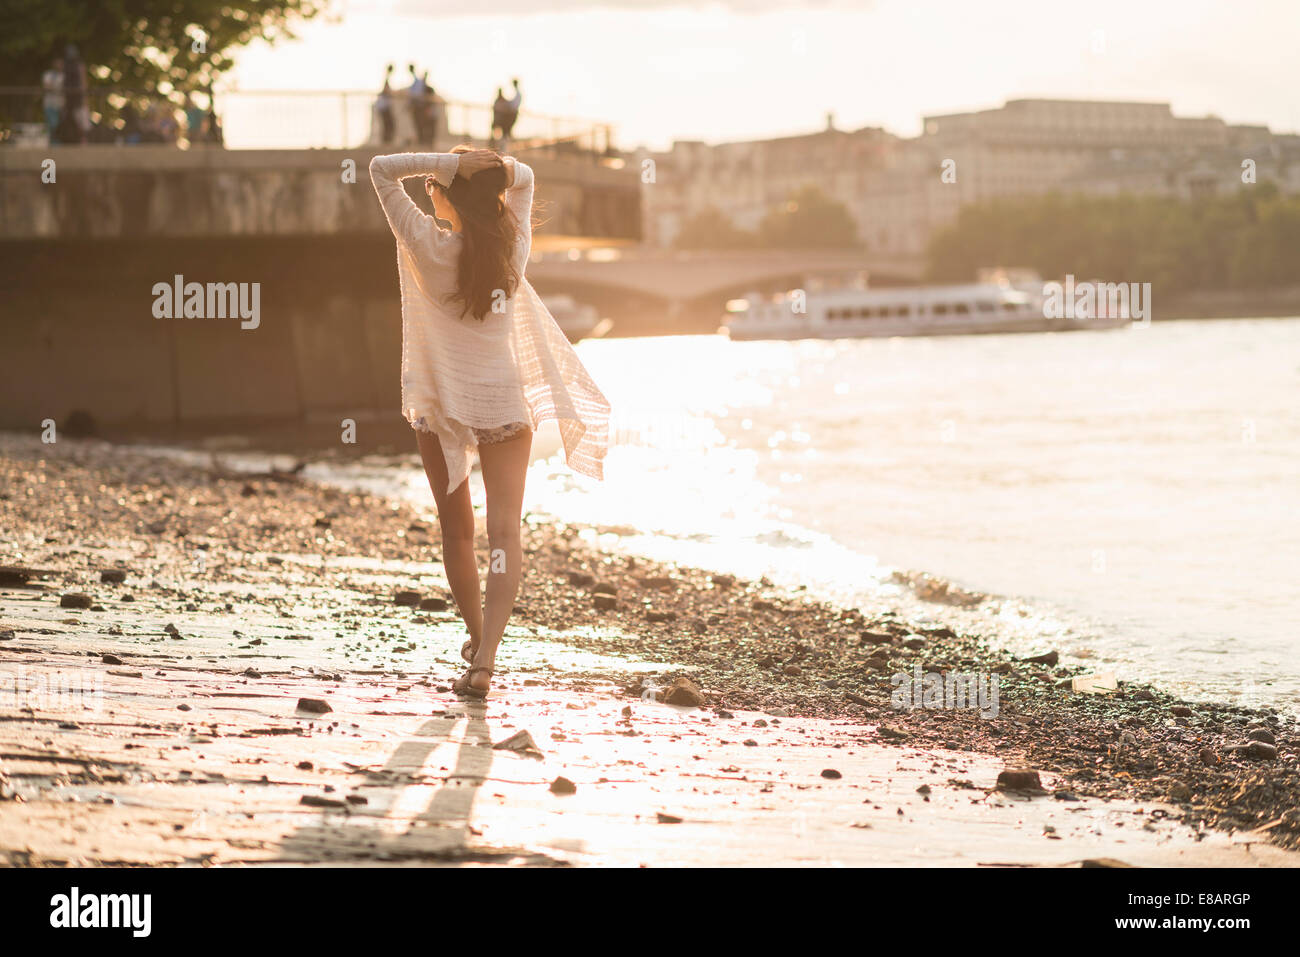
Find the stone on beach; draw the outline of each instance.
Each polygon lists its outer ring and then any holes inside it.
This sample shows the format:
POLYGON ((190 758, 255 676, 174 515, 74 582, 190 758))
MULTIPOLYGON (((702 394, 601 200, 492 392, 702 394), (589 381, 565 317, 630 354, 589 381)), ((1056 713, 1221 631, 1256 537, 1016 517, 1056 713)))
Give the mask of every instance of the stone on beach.
POLYGON ((300 697, 297 703, 297 709, 311 713, 322 714, 332 712, 333 708, 328 702, 322 699, 305 697, 300 697))
POLYGON ((60 607, 78 609, 90 609, 94 603, 92 597, 83 593, 66 593, 61 596, 60 603, 60 607))
POLYGON ((104 583, 119 584, 125 582, 127 574, 126 569, 109 568, 100 570, 100 580, 104 583))
POLYGON ((571 795, 576 793, 577 787, 575 783, 566 777, 558 776, 550 783, 549 790, 558 795, 571 795))
POLYGON ((346 806, 343 800, 335 799, 313 794, 304 794, 300 799, 300 804, 308 806, 324 808, 342 808, 346 806))
POLYGON ((999 773, 996 784, 996 788, 1008 790, 1042 791, 1043 789, 1039 774, 1036 770, 1025 768, 1008 768, 999 773))
POLYGON ((522 730, 499 742, 492 745, 494 750, 506 750, 534 758, 540 759, 544 756, 528 730, 522 730))
POLYGON ((410 590, 400 590, 394 596, 394 603, 400 606, 417 606, 420 602, 422 597, 419 592, 410 590))
POLYGON ((1237 749, 1243 756, 1255 760, 1275 760, 1278 755, 1277 748, 1273 745, 1257 740, 1253 740, 1237 749))
POLYGON ((1054 650, 1043 654, 1025 658, 1021 660, 1027 663, 1041 664, 1049 666, 1056 666, 1059 662, 1059 653, 1054 650))
POLYGON ((669 704, 694 707, 699 707, 705 705, 705 699, 698 685, 686 677, 678 677, 663 693, 662 702, 669 704))

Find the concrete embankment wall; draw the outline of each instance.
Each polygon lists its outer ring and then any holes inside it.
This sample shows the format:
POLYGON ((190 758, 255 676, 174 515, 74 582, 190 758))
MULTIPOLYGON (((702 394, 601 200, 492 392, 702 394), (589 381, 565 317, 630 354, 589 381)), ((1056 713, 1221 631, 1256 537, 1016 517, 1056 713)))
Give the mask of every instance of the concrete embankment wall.
POLYGON ((399 414, 400 316, 392 239, 304 239, 249 239, 237 245, 200 240, 163 240, 10 245, 3 250, 0 284, 0 428, 36 429, 45 418, 64 423, 75 410, 87 412, 101 425, 186 427, 201 430, 314 418, 399 414), (260 326, 242 329, 239 319, 155 318, 153 284, 172 281, 177 272, 190 282, 260 282, 260 326))

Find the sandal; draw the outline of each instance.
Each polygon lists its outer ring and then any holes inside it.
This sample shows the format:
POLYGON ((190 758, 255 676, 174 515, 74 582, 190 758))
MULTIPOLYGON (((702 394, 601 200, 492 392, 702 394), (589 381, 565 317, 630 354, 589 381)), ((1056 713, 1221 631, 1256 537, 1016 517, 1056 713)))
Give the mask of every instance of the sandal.
POLYGON ((474 660, 474 652, 472 639, 466 641, 463 645, 460 653, 463 660, 472 665, 474 660))
POLYGON ((457 694, 475 698, 481 700, 485 699, 489 689, 480 689, 473 686, 470 682, 470 677, 476 672, 483 672, 489 675, 495 674, 493 669, 481 667, 470 667, 453 685, 453 691, 457 694))

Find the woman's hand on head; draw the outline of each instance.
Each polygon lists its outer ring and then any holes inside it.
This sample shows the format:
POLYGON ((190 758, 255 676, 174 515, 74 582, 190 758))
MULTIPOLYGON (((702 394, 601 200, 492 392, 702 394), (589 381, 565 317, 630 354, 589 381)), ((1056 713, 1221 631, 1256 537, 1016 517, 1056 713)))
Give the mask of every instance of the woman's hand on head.
POLYGON ((484 170, 502 166, 504 161, 495 151, 487 149, 476 149, 460 154, 457 170, 457 175, 468 179, 477 173, 484 170))

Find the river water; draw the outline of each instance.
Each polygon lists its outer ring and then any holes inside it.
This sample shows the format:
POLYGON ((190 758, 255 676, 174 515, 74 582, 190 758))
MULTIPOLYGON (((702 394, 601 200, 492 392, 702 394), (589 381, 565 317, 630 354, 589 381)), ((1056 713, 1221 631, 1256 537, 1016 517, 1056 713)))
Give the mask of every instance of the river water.
POLYGON ((580 354, 615 406, 617 436, 604 485, 573 477, 552 461, 535 466, 529 506, 579 520, 646 532, 631 544, 658 557, 722 566, 853 597, 880 593, 894 568, 925 570, 975 590, 1024 598, 1048 612, 1071 650, 1129 677, 1156 679, 1187 693, 1218 697, 1248 695, 1291 708, 1300 702, 1300 318, 1159 323, 1113 331, 878 340, 734 342, 715 336, 583 342, 580 354))

